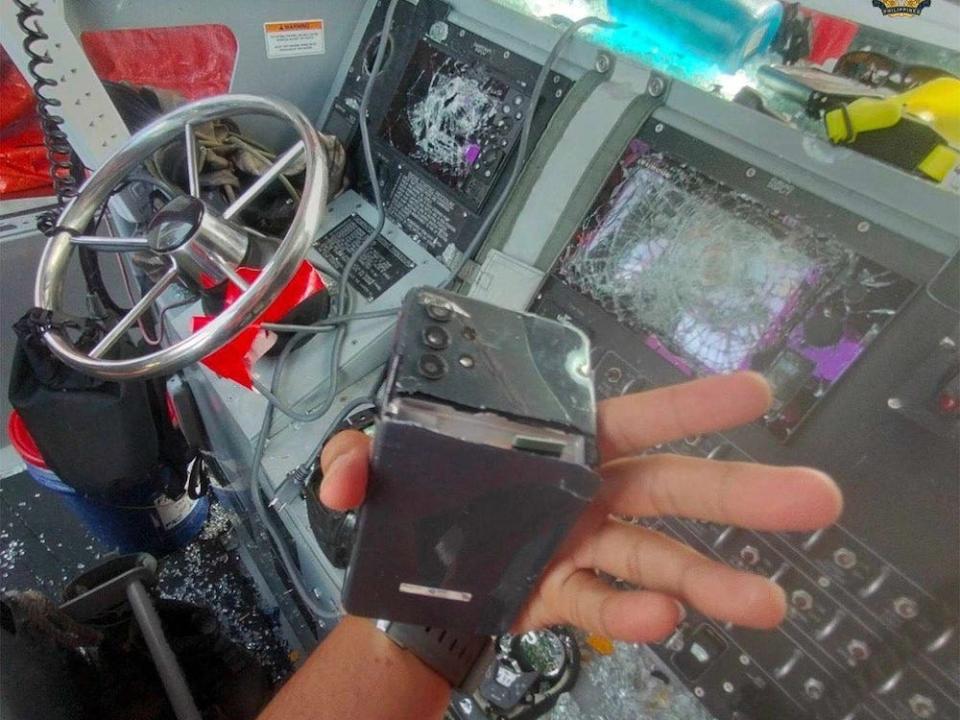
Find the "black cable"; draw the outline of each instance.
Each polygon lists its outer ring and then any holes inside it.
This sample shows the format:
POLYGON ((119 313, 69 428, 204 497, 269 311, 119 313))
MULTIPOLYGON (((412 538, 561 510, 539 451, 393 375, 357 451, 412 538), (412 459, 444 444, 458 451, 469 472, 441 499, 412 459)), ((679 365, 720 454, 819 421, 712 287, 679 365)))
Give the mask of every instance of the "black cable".
MULTIPOLYGON (((386 222, 386 211, 381 194, 371 147, 368 123, 368 108, 372 91, 384 59, 394 15, 400 0, 391 0, 386 9, 376 56, 366 83, 359 108, 361 141, 368 174, 371 181, 378 216, 377 222, 357 249, 350 255, 341 273, 337 300, 336 315, 342 318, 349 312, 350 276, 358 260, 374 242, 381 232, 386 222)), ((272 405, 288 416, 300 422, 312 422, 323 416, 333 404, 338 388, 341 355, 347 329, 346 322, 337 322, 331 344, 328 380, 325 397, 315 409, 301 412, 279 398, 273 388, 268 388, 257 379, 253 379, 254 387, 265 396, 272 405)), ((282 353, 274 368, 275 377, 283 373, 287 355, 282 353)), ((304 332, 318 332, 310 326, 305 326, 304 332)), ((381 311, 392 315, 396 312, 381 311)))
MULTIPOLYGON (((107 311, 117 316, 122 316, 129 312, 129 308, 124 308, 112 298, 103 280, 99 260, 99 253, 91 247, 82 246, 78 248, 79 261, 87 286, 87 290, 101 305, 107 311)), ((108 194, 95 217, 87 227, 86 233, 93 234, 100 225, 108 210, 109 200, 132 184, 140 182, 152 185, 169 195, 171 191, 167 185, 151 177, 138 177, 122 182, 108 194)))
POLYGON ((65 119, 54 111, 62 105, 61 100, 45 95, 45 89, 58 86, 58 82, 41 74, 38 66, 52 64, 51 56, 45 49, 42 55, 33 47, 37 43, 49 40, 49 36, 44 32, 37 19, 45 14, 36 4, 25 0, 12 0, 19 9, 17 16, 17 24, 25 36, 22 44, 24 51, 30 59, 28 65, 28 72, 32 79, 32 87, 36 100, 36 106, 50 167, 50 174, 57 199, 57 209, 40 214, 36 227, 48 238, 55 230, 59 216, 69 201, 76 197, 83 173, 83 169, 75 155, 62 126, 65 119))
POLYGON ((534 84, 530 99, 527 104, 525 117, 511 172, 506 183, 458 262, 454 266, 441 287, 446 288, 451 286, 456 280, 464 265, 473 259, 490 229, 499 216, 513 189, 526 162, 535 112, 547 80, 560 55, 582 28, 591 25, 603 27, 614 27, 618 24, 593 16, 588 16, 570 24, 557 39, 543 64, 534 84))
MULTIPOLYGON (((263 419, 251 462, 250 481, 250 496, 257 514, 272 540, 287 574, 302 602, 321 623, 326 620, 336 620, 339 616, 338 611, 330 612, 321 606, 318 599, 308 590, 304 584, 297 564, 291 555, 280 533, 275 527, 261 496, 261 487, 260 478, 262 461, 273 418, 274 405, 268 403, 263 419)), ((278 366, 274 372, 270 389, 275 392, 279 383, 280 375, 278 366)), ((295 335, 287 347, 292 347, 300 337, 295 335)))

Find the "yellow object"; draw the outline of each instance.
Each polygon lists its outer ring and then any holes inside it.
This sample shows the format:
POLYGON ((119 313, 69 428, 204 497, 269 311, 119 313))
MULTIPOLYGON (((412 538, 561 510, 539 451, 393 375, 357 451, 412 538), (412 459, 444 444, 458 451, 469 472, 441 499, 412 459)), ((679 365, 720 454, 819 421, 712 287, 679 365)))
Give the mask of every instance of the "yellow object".
POLYGON ((921 160, 915 169, 938 182, 943 182, 960 158, 960 78, 942 77, 900 94, 885 98, 861 98, 828 113, 823 117, 828 138, 835 143, 853 143, 860 133, 893 128, 906 117, 913 121, 921 122, 934 130, 944 143, 936 146, 921 160))
POLYGON ((917 166, 917 170, 923 173, 932 179, 938 182, 942 182, 957 163, 960 158, 960 153, 948 146, 944 145, 939 145, 917 166))
POLYGON ((614 651, 614 646, 612 641, 606 637, 595 635, 589 635, 586 639, 586 643, 598 653, 601 655, 611 655, 614 651))
POLYGON ((834 143, 853 142, 859 133, 891 127, 899 122, 905 113, 926 123, 950 144, 960 149, 960 78, 942 77, 898 95, 882 98, 861 98, 839 109, 828 112, 824 118, 828 136, 834 143))
POLYGON ((904 112, 928 123, 932 127, 954 147, 960 148, 960 79, 944 76, 890 99, 900 98, 904 112))
POLYGON ((902 105, 890 102, 885 99, 860 98, 845 106, 829 112, 825 116, 825 123, 828 137, 833 143, 853 142, 860 133, 893 127, 902 119, 902 105))

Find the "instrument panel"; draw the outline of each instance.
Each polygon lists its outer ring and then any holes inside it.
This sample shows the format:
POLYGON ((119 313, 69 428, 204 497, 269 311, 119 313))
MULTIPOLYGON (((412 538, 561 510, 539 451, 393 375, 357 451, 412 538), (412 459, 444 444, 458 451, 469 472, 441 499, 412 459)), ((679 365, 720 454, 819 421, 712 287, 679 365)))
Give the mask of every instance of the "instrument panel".
POLYGON ((674 154, 655 151, 650 143, 635 137, 624 152, 558 266, 556 274, 640 334, 645 344, 688 377, 750 369, 765 374, 774 390, 775 402, 764 423, 780 440, 787 440, 814 410, 917 288, 910 281, 844 247, 829 228, 819 229, 810 224, 816 220, 772 209, 691 167, 674 154))
MULTIPOLYGON (((469 244, 509 174, 539 68, 538 64, 447 20, 449 6, 435 0, 422 0, 419 4, 400 3, 396 13, 381 72, 373 90, 369 107, 372 152, 389 217, 417 242, 448 266, 455 263, 469 244)), ((364 87, 375 57, 384 10, 382 3, 375 11, 323 130, 342 139, 352 160, 361 194, 373 199, 359 143, 358 113, 364 87)), ((573 83, 559 73, 551 73, 533 116, 531 148, 573 83)))
POLYGON ((878 720, 957 717, 960 688, 957 635, 957 421, 936 412, 938 385, 955 374, 956 317, 931 302, 908 268, 893 268, 877 249, 892 237, 881 227, 864 228, 864 220, 661 122, 650 121, 630 140, 532 305, 532 311, 577 325, 591 336, 597 393, 602 399, 712 373, 751 369, 764 373, 774 387, 775 401, 768 415, 754 425, 721 435, 691 438, 653 450, 728 460, 814 465, 834 475, 845 492, 846 510, 840 524, 814 534, 767 534, 675 518, 657 518, 645 523, 723 562, 773 578, 786 589, 790 606, 787 622, 773 633, 722 626, 692 612, 674 636, 654 650, 718 718, 756 719, 878 720), (905 407, 923 407, 940 422, 919 422, 905 407))

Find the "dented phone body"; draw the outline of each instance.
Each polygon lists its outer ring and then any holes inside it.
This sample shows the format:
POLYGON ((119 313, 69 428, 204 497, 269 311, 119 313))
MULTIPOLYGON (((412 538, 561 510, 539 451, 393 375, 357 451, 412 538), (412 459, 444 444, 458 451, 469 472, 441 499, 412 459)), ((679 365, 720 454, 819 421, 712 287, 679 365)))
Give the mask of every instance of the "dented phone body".
POLYGON ((388 378, 387 396, 378 422, 372 460, 371 477, 343 590, 344 605, 352 614, 492 635, 510 627, 560 542, 592 498, 600 480, 591 468, 596 462, 595 400, 589 369, 589 343, 584 333, 552 320, 502 309, 450 293, 421 288, 410 292, 400 313, 388 378))

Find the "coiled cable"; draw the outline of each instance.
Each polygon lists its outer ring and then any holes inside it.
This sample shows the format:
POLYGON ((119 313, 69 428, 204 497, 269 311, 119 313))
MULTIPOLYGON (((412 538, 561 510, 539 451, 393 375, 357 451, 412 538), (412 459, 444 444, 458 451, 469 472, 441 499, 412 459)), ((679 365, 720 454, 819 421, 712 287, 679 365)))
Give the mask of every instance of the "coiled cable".
POLYGON ((40 66, 52 64, 49 52, 44 48, 41 54, 35 45, 49 40, 49 36, 42 28, 38 19, 45 14, 35 3, 24 0, 12 0, 18 8, 17 23, 24 35, 22 46, 29 59, 28 71, 36 101, 36 106, 48 159, 53 187, 57 200, 57 209, 42 213, 38 218, 37 228, 46 236, 53 235, 59 216, 66 204, 77 195, 82 173, 62 125, 65 119, 56 111, 62 104, 61 100, 46 94, 46 89, 58 86, 57 81, 40 73, 40 66))

